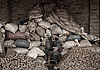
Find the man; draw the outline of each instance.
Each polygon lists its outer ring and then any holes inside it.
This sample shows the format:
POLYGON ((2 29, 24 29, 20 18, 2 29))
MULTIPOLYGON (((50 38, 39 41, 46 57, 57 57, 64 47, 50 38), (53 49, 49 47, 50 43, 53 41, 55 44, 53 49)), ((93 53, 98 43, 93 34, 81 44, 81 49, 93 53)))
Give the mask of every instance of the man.
POLYGON ((62 44, 61 43, 59 39, 58 40, 58 35, 57 34, 53 34, 52 36, 48 38, 46 42, 46 46, 45 53, 46 53, 45 58, 47 62, 48 60, 48 56, 52 59, 53 59, 55 64, 57 64, 59 61, 61 57, 62 44))

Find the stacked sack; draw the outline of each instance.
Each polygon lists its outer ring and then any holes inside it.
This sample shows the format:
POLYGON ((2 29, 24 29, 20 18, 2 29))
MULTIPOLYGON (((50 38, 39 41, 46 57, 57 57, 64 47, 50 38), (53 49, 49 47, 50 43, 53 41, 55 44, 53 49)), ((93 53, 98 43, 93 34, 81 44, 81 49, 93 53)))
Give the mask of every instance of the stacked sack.
POLYGON ((0 57, 2 52, 3 54, 4 52, 4 46, 3 45, 5 37, 5 31, 3 27, 3 22, 0 22, 0 57))
MULTIPOLYGON (((1 54, 4 50, 4 47, 11 48, 11 50, 12 50, 18 53, 23 53, 23 54, 19 54, 9 55, 5 58, 1 58, 0 61, 0 67, 5 69, 2 70, 8 69, 7 68, 11 69, 17 66, 16 69, 20 68, 21 69, 26 69, 24 70, 31 69, 38 70, 38 68, 36 69, 34 69, 34 65, 36 67, 38 65, 43 67, 44 68, 45 68, 42 61, 41 61, 36 57, 40 56, 44 56, 45 55, 44 50, 45 52, 45 44, 47 39, 53 34, 59 34, 59 39, 62 43, 64 48, 62 52, 61 52, 66 58, 66 53, 68 53, 70 48, 77 46, 75 45, 77 44, 73 41, 66 41, 67 37, 67 35, 66 34, 70 32, 75 33, 77 35, 79 35, 80 34, 85 40, 80 41, 80 47, 87 47, 92 46, 89 40, 96 40, 94 41, 100 40, 99 38, 92 35, 87 35, 87 33, 85 33, 83 28, 80 28, 78 24, 75 22, 74 21, 71 15, 69 15, 68 11, 64 9, 61 9, 55 8, 55 12, 49 12, 48 17, 43 18, 44 15, 42 13, 43 9, 42 9, 38 6, 36 7, 34 7, 32 11, 29 12, 29 18, 26 22, 22 22, 19 24, 10 23, 4 24, 5 23, 0 23, 0 52, 1 54), (18 64, 16 65, 12 63, 18 62, 18 64), (30 57, 34 58, 34 59, 28 58, 30 57), (27 55, 27 56, 22 55, 24 54, 27 55), (29 68, 24 68, 26 67, 31 67, 29 68), (37 60, 34 60, 35 58, 37 60), (8 62, 10 61, 11 63, 8 62), (5 63, 6 61, 6 65, 5 63), (41 62, 38 62, 39 61, 41 62), (9 67, 10 66, 12 67, 9 67)), ((63 62, 64 61, 60 62, 62 66, 60 66, 60 64, 57 65, 61 67, 61 70, 67 69, 66 67, 64 68, 63 62)), ((96 49, 92 48, 88 50, 90 50, 94 51, 98 53, 100 48, 96 49)), ((14 53, 10 51, 12 54, 14 53)), ((69 64, 65 64, 66 66, 69 64)), ((77 50, 79 48, 78 46, 77 50)), ((51 7, 53 6, 48 6, 51 7)), ((85 52, 87 52, 86 50, 85 52)), ((69 58, 70 60, 70 57, 69 58)), ((66 62, 66 59, 65 60, 66 62)))
POLYGON ((8 47, 12 47, 14 51, 15 50, 18 53, 23 53, 28 55, 29 56, 34 58, 34 59, 38 56, 43 56, 45 55, 44 50, 45 52, 45 45, 46 41, 48 38, 49 37, 53 34, 59 34, 59 39, 63 44, 63 46, 65 49, 64 48, 62 53, 63 55, 68 52, 66 50, 74 46, 76 46, 75 42, 73 41, 67 41, 66 43, 67 36, 68 35, 66 35, 69 31, 78 35, 80 34, 84 39, 88 39, 86 41, 82 40, 84 41, 80 42, 81 43, 81 47, 87 46, 88 44, 88 46, 92 46, 88 40, 94 40, 99 38, 95 37, 94 37, 91 35, 92 36, 86 35, 88 33, 85 33, 83 28, 80 28, 78 24, 75 22, 74 21, 71 15, 69 15, 68 11, 65 9, 61 9, 55 8, 55 12, 53 12, 49 13, 48 17, 45 17, 45 19, 43 19, 43 13, 42 15, 43 8, 42 10, 39 6, 35 6, 37 7, 34 7, 32 11, 29 12, 29 19, 25 22, 18 24, 18 25, 13 23, 9 23, 5 24, 6 25, 1 25, 2 27, 4 26, 4 28, 6 31, 5 36, 6 36, 4 44, 4 46, 8 47), (17 50, 25 50, 25 52, 20 51, 20 52, 17 50), (31 51, 33 50, 37 50, 35 52, 31 51), (84 43, 87 43, 86 46, 84 43), (91 38, 92 37, 94 38, 91 38), (35 55, 32 55, 33 54, 35 55))
MULTIPOLYGON (((45 39, 42 37, 45 37, 45 32, 46 32, 45 30, 50 27, 50 23, 49 23, 45 21, 44 22, 42 18, 43 14, 42 16, 41 11, 39 8, 34 8, 34 10, 30 11, 29 14, 29 20, 25 23, 21 24, 20 22, 20 24, 8 23, 4 25, 1 26, 5 29, 6 32, 5 33, 6 38, 5 36, 4 47, 10 48, 14 51, 18 53, 21 53, 26 54, 26 55, 35 59, 39 56, 43 56, 46 54, 44 53, 45 47, 44 48, 45 43, 43 40, 45 39), (46 27, 44 24, 44 23, 47 25, 46 27)), ((45 40, 46 42, 46 37, 45 40)))

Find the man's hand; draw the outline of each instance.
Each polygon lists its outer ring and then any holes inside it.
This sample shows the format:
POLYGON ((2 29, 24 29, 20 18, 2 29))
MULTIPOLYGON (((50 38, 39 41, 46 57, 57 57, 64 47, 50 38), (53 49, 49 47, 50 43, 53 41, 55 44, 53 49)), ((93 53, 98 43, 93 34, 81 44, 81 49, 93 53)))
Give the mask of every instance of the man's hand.
POLYGON ((59 49, 57 47, 53 47, 54 50, 52 51, 57 51, 59 49))

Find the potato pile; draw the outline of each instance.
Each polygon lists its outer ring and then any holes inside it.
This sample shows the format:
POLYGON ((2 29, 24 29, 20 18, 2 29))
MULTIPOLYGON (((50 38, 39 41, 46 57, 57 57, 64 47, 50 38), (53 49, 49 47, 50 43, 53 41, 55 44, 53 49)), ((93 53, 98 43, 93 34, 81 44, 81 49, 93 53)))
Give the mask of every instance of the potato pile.
POLYGON ((100 70, 100 55, 92 52, 91 51, 84 48, 76 47, 74 47, 70 50, 69 51, 66 55, 62 57, 61 62, 59 62, 58 66, 60 69, 61 70, 100 70))
POLYGON ((44 70, 49 70, 47 68, 43 63, 44 59, 40 57, 38 57, 35 61, 34 59, 27 56, 23 54, 20 54, 13 52, 11 53, 10 54, 5 56, 5 57, 0 58, 0 70, 34 70, 36 68, 40 67, 44 70))

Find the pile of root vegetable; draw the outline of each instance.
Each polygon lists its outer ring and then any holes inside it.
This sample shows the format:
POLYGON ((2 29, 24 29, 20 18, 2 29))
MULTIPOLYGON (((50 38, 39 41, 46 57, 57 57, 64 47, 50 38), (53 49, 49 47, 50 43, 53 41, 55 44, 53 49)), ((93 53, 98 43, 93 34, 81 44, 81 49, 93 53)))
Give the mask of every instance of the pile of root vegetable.
POLYGON ((100 55, 93 52, 84 48, 77 47, 73 47, 68 53, 69 54, 66 54, 63 58, 62 56, 61 62, 59 62, 58 66, 60 69, 61 70, 100 70, 100 55))
POLYGON ((39 58, 39 57, 36 59, 31 58, 23 54, 20 54, 12 52, 12 55, 10 52, 10 54, 0 58, 0 70, 35 70, 37 68, 41 68, 43 70, 49 70, 47 68, 43 63, 43 58, 39 58))

